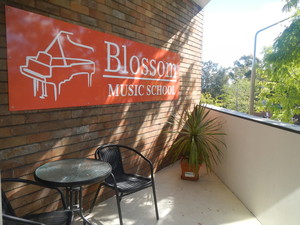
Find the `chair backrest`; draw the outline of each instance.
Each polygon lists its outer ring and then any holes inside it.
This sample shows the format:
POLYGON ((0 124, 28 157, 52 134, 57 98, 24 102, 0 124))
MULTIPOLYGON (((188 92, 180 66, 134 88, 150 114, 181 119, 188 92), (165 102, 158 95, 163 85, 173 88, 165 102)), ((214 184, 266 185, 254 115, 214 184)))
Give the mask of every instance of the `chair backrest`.
POLYGON ((123 174, 124 174, 124 172, 121 154, 119 146, 115 145, 105 145, 107 146, 102 146, 97 149, 95 154, 96 158, 97 158, 104 161, 109 163, 112 167, 112 173, 116 176, 123 174))
POLYGON ((1 188, 2 208, 2 213, 6 214, 7 215, 16 216, 16 215, 10 203, 3 190, 1 188))

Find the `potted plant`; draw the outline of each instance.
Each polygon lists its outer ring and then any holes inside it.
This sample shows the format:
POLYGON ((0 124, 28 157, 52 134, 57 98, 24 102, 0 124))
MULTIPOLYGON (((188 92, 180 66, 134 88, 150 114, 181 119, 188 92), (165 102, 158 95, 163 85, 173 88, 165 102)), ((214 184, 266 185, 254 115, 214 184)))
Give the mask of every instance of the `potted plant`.
POLYGON ((181 178, 189 180, 199 180, 199 171, 200 165, 205 164, 207 172, 211 172, 216 164, 219 163, 222 156, 222 147, 226 148, 226 144, 219 138, 226 133, 219 132, 222 125, 217 117, 213 118, 209 117, 210 109, 208 109, 200 103, 191 108, 193 110, 186 110, 179 116, 173 116, 170 122, 172 129, 176 125, 178 130, 169 130, 166 132, 178 135, 171 147, 169 154, 172 154, 175 160, 181 159, 182 174, 181 178))

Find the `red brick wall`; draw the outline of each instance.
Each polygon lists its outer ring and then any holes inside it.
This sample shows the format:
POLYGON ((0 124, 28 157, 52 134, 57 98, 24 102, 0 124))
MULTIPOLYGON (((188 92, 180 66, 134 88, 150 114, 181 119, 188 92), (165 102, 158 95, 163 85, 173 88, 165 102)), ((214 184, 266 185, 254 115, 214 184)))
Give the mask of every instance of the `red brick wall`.
MULTIPOLYGON (((167 165, 164 157, 171 143, 163 131, 170 114, 190 106, 191 102, 199 102, 200 96, 201 57, 202 33, 202 15, 200 7, 191 0, 101 0, 5 0, 0 2, 0 156, 1 162, 0 167, 2 177, 19 177, 29 179, 33 179, 32 175, 35 168, 49 161, 65 158, 82 157, 92 157, 97 146, 108 143, 118 143, 128 145, 139 150, 152 160, 157 170, 167 165), (8 93, 6 55, 5 17, 4 8, 5 4, 90 28, 156 47, 179 53, 181 57, 180 72, 180 98, 175 101, 166 101, 111 105, 14 112, 8 111, 8 93)), ((16 195, 14 201, 18 208, 17 212, 23 214, 30 210, 36 210, 33 206, 29 209, 25 209, 22 205, 22 198, 28 198, 28 194, 21 196, 16 195)), ((85 188, 85 203, 88 204, 96 185, 85 188)), ((16 189, 9 193, 13 194, 19 190, 16 189)), ((131 162, 128 167, 136 167, 131 162)))

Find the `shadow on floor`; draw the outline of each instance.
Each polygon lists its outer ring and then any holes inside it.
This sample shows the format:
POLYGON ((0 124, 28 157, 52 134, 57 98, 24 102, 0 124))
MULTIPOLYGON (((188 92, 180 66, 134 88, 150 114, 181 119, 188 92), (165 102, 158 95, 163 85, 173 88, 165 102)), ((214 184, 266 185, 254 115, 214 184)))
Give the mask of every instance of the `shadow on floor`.
MULTIPOLYGON (((136 193, 123 198, 121 204, 124 225, 261 225, 257 219, 253 215, 214 174, 207 175, 202 169, 199 181, 185 181, 180 179, 180 168, 178 163, 176 163, 156 173, 155 178, 157 193, 160 221, 156 220, 154 207, 152 199, 152 192, 151 188, 136 193)), ((95 225, 118 225, 119 221, 115 197, 113 197, 95 206, 93 213, 86 217, 95 225)), ((82 222, 75 222, 74 225, 82 224, 82 222)))

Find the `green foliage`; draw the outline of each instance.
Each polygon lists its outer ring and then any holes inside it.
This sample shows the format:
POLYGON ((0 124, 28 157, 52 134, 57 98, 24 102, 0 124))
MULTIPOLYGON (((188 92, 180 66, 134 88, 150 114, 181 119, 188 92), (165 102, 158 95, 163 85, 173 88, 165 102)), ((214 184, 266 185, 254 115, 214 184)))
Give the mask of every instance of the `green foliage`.
POLYGON ((226 108, 241 112, 247 113, 249 110, 249 106, 250 86, 250 80, 248 79, 239 79, 224 87, 223 103, 223 107, 226 108))
POLYGON ((171 121, 169 122, 172 126, 178 126, 178 130, 174 131, 170 130, 166 132, 178 135, 177 139, 176 139, 172 145, 170 153, 173 155, 176 160, 180 157, 184 157, 188 158, 190 167, 193 167, 203 163, 205 163, 208 172, 212 170, 214 166, 219 162, 222 156, 221 146, 226 146, 225 144, 219 137, 226 134, 220 132, 221 124, 218 120, 218 118, 210 118, 209 116, 210 110, 201 105, 201 102, 199 105, 195 105, 191 111, 187 110, 182 113, 181 115, 173 116, 171 121))
POLYGON ((207 61, 209 62, 204 62, 202 73, 201 82, 202 93, 206 93, 213 97, 214 98, 223 94, 222 87, 228 82, 229 78, 227 73, 227 69, 223 68, 224 67, 219 67, 217 63, 213 63, 212 61, 207 61))
MULTIPOLYGON (((294 11, 294 19, 290 24, 275 41, 272 47, 266 47, 264 51, 264 57, 262 61, 256 58, 256 82, 255 107, 256 111, 267 111, 271 113, 273 119, 285 122, 294 123, 293 118, 299 117, 300 113, 300 0, 284 0, 285 4, 282 11, 289 12, 294 11)), ((219 68, 217 64, 210 61, 204 64, 204 68, 203 72, 205 81, 202 80, 202 98, 207 103, 238 111, 247 113, 249 107, 250 79, 253 56, 242 56, 240 59, 234 62, 234 66, 223 71, 219 68), (226 77, 226 82, 214 82, 215 77, 222 74, 222 78, 226 77)))
POLYGON ((300 114, 300 18, 296 17, 292 22, 275 41, 273 48, 266 51, 263 61, 264 67, 261 72, 262 80, 259 84, 261 86, 261 90, 259 97, 262 104, 261 104, 259 109, 272 112, 272 118, 278 120, 285 122, 292 122, 292 118, 297 114, 300 114))
POLYGON ((232 71, 230 74, 231 78, 234 80, 244 79, 245 78, 250 79, 251 75, 251 70, 253 58, 253 56, 247 55, 249 56, 243 55, 245 56, 240 57, 240 59, 235 61, 234 63, 234 67, 230 70, 232 71))
POLYGON ((203 93, 201 96, 201 101, 204 103, 216 106, 223 107, 223 103, 222 98, 221 100, 219 96, 218 96, 215 98, 212 97, 210 93, 203 93))
POLYGON ((286 3, 283 7, 282 11, 285 12, 289 12, 293 10, 294 9, 299 9, 300 3, 300 1, 298 0, 285 0, 286 3))
POLYGON ((249 106, 250 81, 251 69, 253 57, 244 55, 234 62, 234 67, 225 69, 221 67, 219 68, 217 64, 210 61, 205 63, 204 64, 203 75, 204 73, 205 86, 202 80, 202 101, 206 103, 238 111, 247 113, 249 106), (223 82, 216 82, 210 85, 206 84, 212 80, 218 76, 223 77, 223 82), (207 79, 208 76, 211 79, 207 79))

